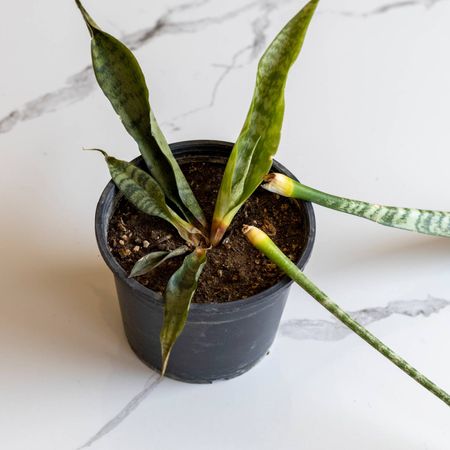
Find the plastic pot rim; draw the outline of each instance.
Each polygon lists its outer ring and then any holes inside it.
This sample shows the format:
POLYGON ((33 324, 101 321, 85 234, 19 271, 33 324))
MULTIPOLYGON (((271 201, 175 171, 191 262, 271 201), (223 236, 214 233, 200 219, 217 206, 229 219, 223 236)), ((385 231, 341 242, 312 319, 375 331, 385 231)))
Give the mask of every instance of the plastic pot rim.
MULTIPOLYGON (((105 205, 114 200, 119 193, 117 188, 111 179, 104 189, 98 202, 95 215, 95 233, 99 250, 105 262, 113 273, 117 276, 133 291, 137 291, 149 301, 163 308, 164 302, 161 294, 146 287, 133 278, 129 278, 127 274, 110 251, 107 240, 107 226, 104 228, 102 218, 105 205)), ((204 312, 213 311, 217 313, 227 313, 235 309, 250 308, 261 302, 275 292, 288 287, 293 283, 286 275, 272 286, 256 294, 246 298, 223 303, 191 303, 190 311, 204 312)), ((211 147, 212 152, 214 148, 219 153, 229 152, 234 144, 226 141, 212 140, 190 140, 176 142, 169 145, 175 157, 189 154, 191 149, 193 157, 197 153, 194 149, 211 147)), ((301 269, 306 265, 311 255, 316 233, 316 225, 314 211, 311 203, 302 201, 309 223, 308 234, 304 249, 296 265, 301 269)), ((291 178, 298 180, 290 171, 274 159, 273 164, 276 170, 282 172, 291 178)), ((105 225, 109 225, 109 217, 105 225)))

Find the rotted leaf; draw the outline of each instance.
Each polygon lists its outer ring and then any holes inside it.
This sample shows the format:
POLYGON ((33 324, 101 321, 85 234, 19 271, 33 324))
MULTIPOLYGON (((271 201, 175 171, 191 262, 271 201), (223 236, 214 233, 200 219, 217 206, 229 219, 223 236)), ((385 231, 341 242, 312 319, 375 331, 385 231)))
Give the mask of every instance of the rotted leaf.
POLYGON ((302 47, 308 26, 311 20, 319 0, 311 0, 298 14, 291 19, 275 38, 263 55, 259 62, 255 88, 252 101, 244 124, 240 134, 234 146, 225 170, 215 209, 212 227, 211 240, 214 245, 219 242, 234 216, 242 205, 259 185, 270 169, 273 157, 278 148, 284 113, 284 90, 289 70, 296 59, 302 47))
POLYGON ((425 234, 444 237, 450 237, 450 212, 387 206, 349 199, 325 193, 302 184, 282 174, 276 173, 270 174, 266 177, 266 183, 261 186, 272 192, 289 197, 297 198, 315 203, 322 206, 339 211, 367 219, 386 226, 417 232, 425 234))
POLYGON ((197 283, 206 261, 206 249, 202 248, 197 248, 185 258, 182 265, 172 276, 169 281, 164 294, 165 303, 163 324, 160 336, 162 359, 162 376, 165 373, 172 348, 183 329, 186 322, 191 301, 197 287, 197 283))
POLYGON ((135 264, 129 276, 129 278, 140 276, 148 273, 157 267, 161 264, 169 259, 185 254, 189 249, 187 246, 183 246, 171 251, 156 251, 148 254, 139 259, 135 264))
POLYGON ((156 180, 146 172, 132 164, 112 157, 102 150, 94 149, 100 152, 104 155, 112 178, 117 187, 130 202, 137 208, 143 212, 150 215, 159 217, 171 223, 185 240, 196 245, 201 241, 202 235, 198 229, 183 219, 167 205, 164 194, 156 180))
POLYGON ((206 221, 203 213, 165 138, 158 125, 149 104, 149 93, 142 70, 132 52, 122 42, 100 29, 84 8, 79 0, 75 1, 81 12, 91 35, 91 50, 93 67, 97 81, 127 130, 137 143, 140 151, 151 173, 160 185, 166 195, 179 209, 188 221, 197 221, 202 227, 206 227, 206 221))

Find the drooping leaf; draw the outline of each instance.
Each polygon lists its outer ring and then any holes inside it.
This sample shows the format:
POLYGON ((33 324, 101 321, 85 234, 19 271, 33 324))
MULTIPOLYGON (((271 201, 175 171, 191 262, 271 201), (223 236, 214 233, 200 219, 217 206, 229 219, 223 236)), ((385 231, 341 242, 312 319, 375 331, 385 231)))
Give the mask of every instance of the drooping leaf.
POLYGON ((169 281, 164 294, 165 303, 163 324, 160 336, 162 360, 162 376, 165 373, 171 351, 176 340, 182 331, 185 325, 191 301, 197 287, 197 283, 206 261, 206 249, 202 248, 197 248, 185 258, 182 265, 172 276, 169 281))
POLYGON ((306 201, 310 201, 325 207, 357 216, 367 219, 386 226, 417 232, 425 234, 444 237, 450 237, 450 212, 387 206, 349 199, 325 193, 302 184, 282 174, 276 173, 267 175, 266 180, 262 187, 272 192, 288 197, 298 198, 306 201))
POLYGON ((201 226, 206 227, 206 221, 203 213, 168 144, 157 123, 149 103, 149 93, 142 70, 132 52, 122 42, 100 29, 84 8, 79 0, 75 1, 81 12, 91 35, 91 48, 93 68, 99 85, 117 113, 126 129, 138 144, 141 153, 151 173, 160 185, 166 195, 180 210, 188 221, 197 221, 201 226))
POLYGON ((393 351, 355 320, 335 303, 323 292, 286 256, 282 252, 270 238, 261 230, 252 226, 244 226, 243 232, 251 243, 316 300, 340 321, 358 335, 370 345, 393 363, 416 381, 440 399, 450 406, 450 395, 435 384, 393 351))
POLYGON ((225 170, 215 209, 212 227, 211 240, 214 246, 219 242, 234 216, 242 205, 259 185, 270 169, 273 157, 278 148, 284 113, 284 90, 289 70, 296 59, 302 47, 307 29, 319 0, 311 0, 298 14, 291 19, 275 38, 263 55, 259 62, 255 88, 252 101, 242 130, 234 146, 225 170))
POLYGON ((135 264, 129 276, 129 278, 140 276, 148 273, 157 267, 161 264, 169 259, 185 254, 189 249, 187 246, 183 246, 171 251, 156 251, 148 254, 139 259, 135 264))
POLYGON ((198 229, 183 219, 167 205, 164 194, 159 185, 153 177, 146 172, 132 164, 112 157, 102 150, 94 149, 100 152, 104 155, 112 178, 117 187, 134 206, 143 212, 150 215, 159 217, 171 223, 185 240, 195 245, 201 241, 202 234, 198 229))

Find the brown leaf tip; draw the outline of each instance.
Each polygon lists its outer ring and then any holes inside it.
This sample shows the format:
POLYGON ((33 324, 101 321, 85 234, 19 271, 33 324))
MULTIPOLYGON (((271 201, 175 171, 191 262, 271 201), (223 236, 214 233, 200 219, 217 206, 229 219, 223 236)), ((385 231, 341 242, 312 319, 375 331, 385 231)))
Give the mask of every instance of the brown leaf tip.
POLYGON ((246 234, 254 227, 245 224, 244 226, 243 224, 242 231, 245 235, 246 234))
POLYGON ((268 174, 263 177, 263 181, 267 183, 270 183, 276 176, 276 174, 274 173, 270 173, 268 174))
POLYGON ((204 257, 206 255, 207 249, 202 247, 197 247, 194 251, 196 255, 199 259, 204 257))

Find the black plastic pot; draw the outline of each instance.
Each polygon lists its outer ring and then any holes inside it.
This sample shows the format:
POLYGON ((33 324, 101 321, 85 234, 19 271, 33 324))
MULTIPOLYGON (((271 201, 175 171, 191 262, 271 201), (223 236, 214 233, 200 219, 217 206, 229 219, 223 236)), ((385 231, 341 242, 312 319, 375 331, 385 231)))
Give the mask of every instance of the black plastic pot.
MULTIPOLYGON (((268 351, 275 337, 291 284, 289 278, 285 277, 274 286, 252 297, 228 303, 192 304, 186 326, 173 349, 166 373, 169 377, 187 382, 198 383, 207 383, 215 380, 233 378, 247 371, 259 361, 268 351)), ((161 295, 145 287, 133 279, 129 279, 125 272, 112 255, 107 244, 107 234, 109 221, 120 198, 117 189, 111 180, 102 194, 97 207, 95 223, 96 235, 99 249, 106 263, 114 274, 125 332, 131 348, 142 361, 152 368, 160 370, 161 364, 159 337, 163 314, 163 300, 161 295)), ((217 162, 225 162, 232 148, 232 143, 218 141, 200 140, 180 142, 171 145, 171 149, 180 162, 187 160, 205 160, 217 162)), ((311 254, 315 235, 315 219, 312 205, 307 202, 300 202, 301 213, 308 231, 306 247, 297 264, 301 269, 305 266, 311 254)), ((296 178, 279 163, 274 160, 273 170, 296 178)), ((143 162, 139 157, 136 162, 143 162)))

